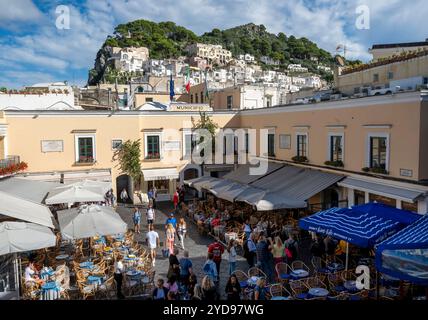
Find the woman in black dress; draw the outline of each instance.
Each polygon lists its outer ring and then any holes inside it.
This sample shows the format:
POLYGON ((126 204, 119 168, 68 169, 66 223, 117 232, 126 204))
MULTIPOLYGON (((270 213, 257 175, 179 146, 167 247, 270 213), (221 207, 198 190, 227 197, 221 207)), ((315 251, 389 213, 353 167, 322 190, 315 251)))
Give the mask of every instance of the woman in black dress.
POLYGON ((240 298, 241 288, 239 282, 236 276, 237 275, 231 275, 227 283, 225 291, 227 295, 227 300, 230 301, 239 301, 242 299, 240 298))
POLYGON ((177 280, 180 276, 180 266, 179 261, 177 257, 179 250, 176 248, 174 248, 173 252, 174 253, 169 256, 169 268, 167 276, 168 280, 169 279, 174 276, 177 280))

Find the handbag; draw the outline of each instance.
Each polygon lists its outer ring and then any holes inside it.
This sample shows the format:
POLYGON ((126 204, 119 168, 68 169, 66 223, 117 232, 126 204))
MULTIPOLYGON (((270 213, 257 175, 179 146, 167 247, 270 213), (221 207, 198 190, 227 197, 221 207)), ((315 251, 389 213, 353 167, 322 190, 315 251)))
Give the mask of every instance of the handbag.
POLYGON ((287 248, 285 248, 285 254, 288 259, 291 259, 293 257, 291 251, 287 248))

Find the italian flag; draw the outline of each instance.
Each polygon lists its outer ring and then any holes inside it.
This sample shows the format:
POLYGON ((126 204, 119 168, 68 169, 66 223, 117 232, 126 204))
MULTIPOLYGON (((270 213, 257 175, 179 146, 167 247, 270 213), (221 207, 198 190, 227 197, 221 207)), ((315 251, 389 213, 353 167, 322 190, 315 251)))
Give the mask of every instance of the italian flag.
POLYGON ((190 93, 190 87, 191 89, 190 80, 190 69, 188 66, 187 70, 186 81, 186 85, 185 87, 188 94, 190 93))

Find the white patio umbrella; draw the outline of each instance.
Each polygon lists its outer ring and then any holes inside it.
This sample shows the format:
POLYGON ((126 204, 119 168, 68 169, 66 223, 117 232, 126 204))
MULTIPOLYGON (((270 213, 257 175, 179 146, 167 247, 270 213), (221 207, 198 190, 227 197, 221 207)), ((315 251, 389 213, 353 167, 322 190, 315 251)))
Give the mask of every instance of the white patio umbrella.
POLYGON ((83 202, 96 202, 105 200, 104 195, 102 188, 98 187, 88 187, 76 186, 72 186, 67 188, 62 187, 56 188, 49 192, 48 196, 44 202, 49 205, 56 204, 70 203, 83 202))
POLYGON ((58 218, 63 239, 78 239, 87 238, 95 236, 101 236, 125 233, 127 230, 127 225, 113 208, 105 206, 89 205, 84 205, 79 208, 75 208, 58 212, 58 218))
POLYGON ((85 188, 101 188, 104 195, 106 193, 111 189, 112 189, 112 183, 110 182, 100 181, 85 179, 84 180, 71 183, 56 187, 55 189, 61 189, 73 187, 75 186, 85 188))
POLYGON ((47 227, 32 223, 20 222, 13 222, 9 221, 0 223, 0 255, 36 250, 56 246, 56 238, 53 232, 47 227))

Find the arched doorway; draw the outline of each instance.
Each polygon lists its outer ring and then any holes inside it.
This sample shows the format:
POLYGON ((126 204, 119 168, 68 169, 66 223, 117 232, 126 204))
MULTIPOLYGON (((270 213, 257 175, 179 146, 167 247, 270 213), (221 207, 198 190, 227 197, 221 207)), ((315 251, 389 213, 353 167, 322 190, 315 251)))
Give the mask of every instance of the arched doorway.
POLYGON ((117 201, 118 203, 122 203, 120 196, 121 193, 124 188, 127 192, 129 197, 127 203, 133 203, 133 193, 131 181, 130 177, 127 175, 121 175, 116 178, 116 190, 117 196, 116 194, 117 201))

